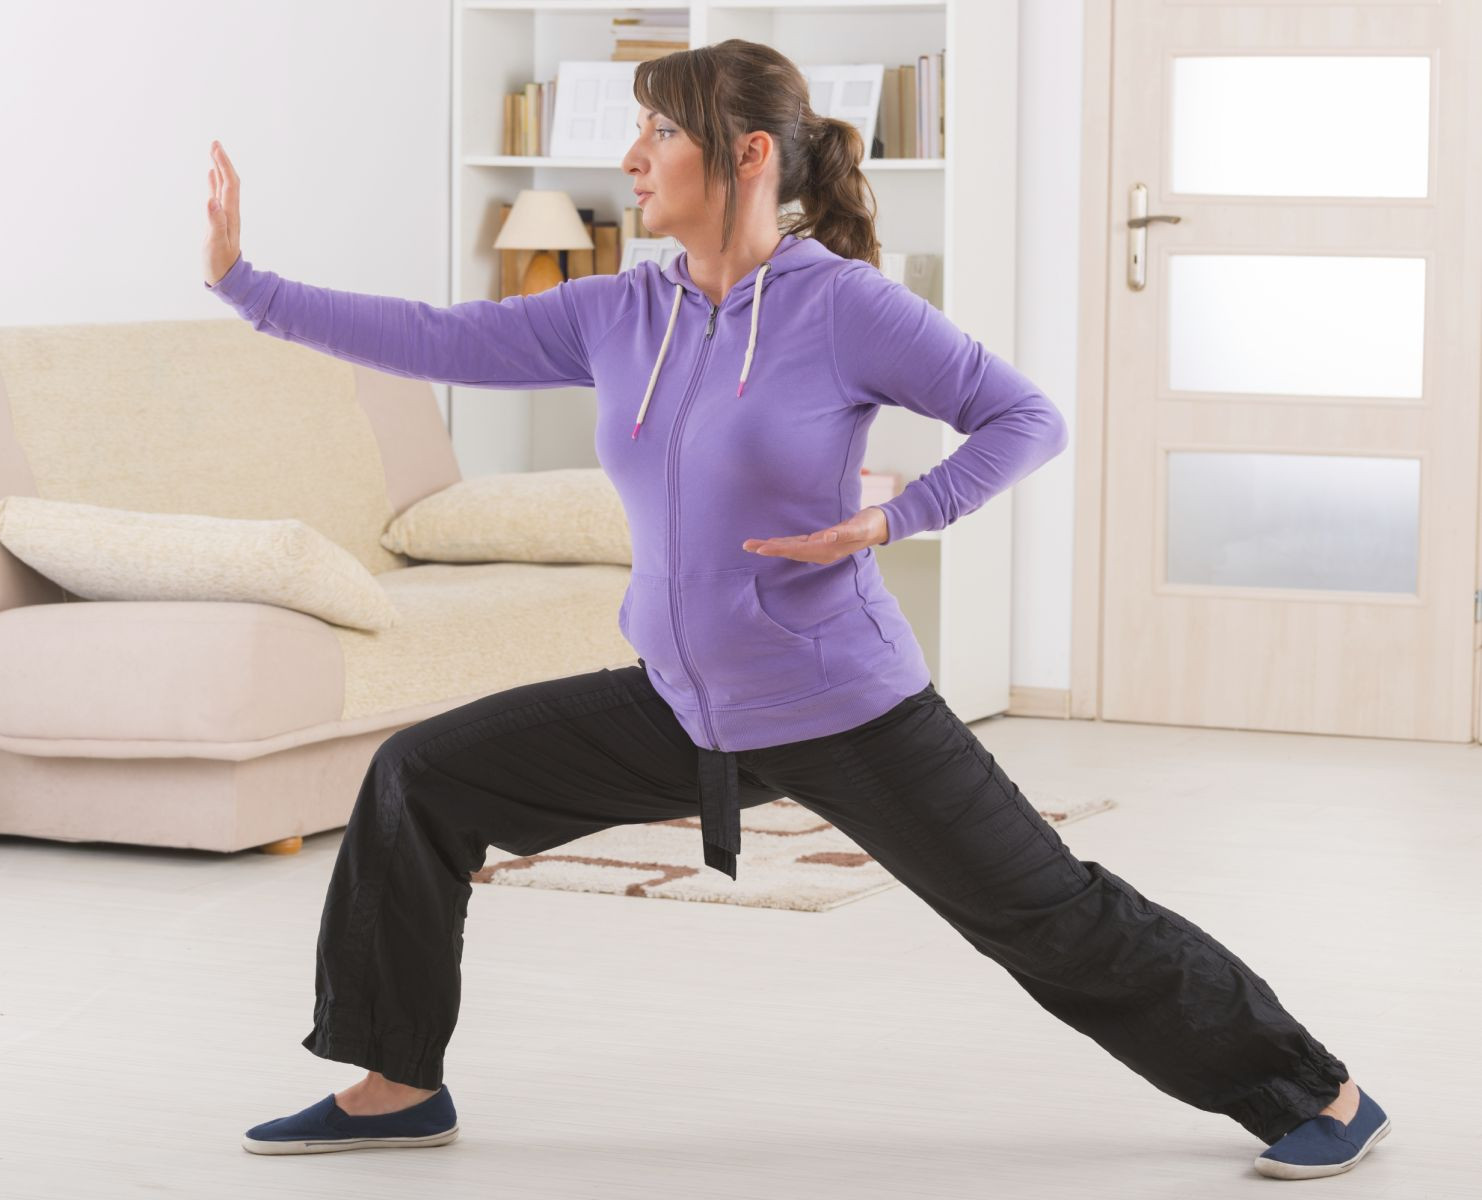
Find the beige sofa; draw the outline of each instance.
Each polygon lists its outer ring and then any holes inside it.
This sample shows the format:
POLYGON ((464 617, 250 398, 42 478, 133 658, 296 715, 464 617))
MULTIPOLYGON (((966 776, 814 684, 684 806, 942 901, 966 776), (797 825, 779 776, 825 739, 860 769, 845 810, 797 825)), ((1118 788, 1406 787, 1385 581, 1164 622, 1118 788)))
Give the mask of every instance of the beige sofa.
POLYGON ((372 634, 272 604, 213 601, 85 600, 72 596, 0 546, 0 833, 65 841, 97 841, 231 851, 249 847, 292 853, 303 835, 344 826, 375 748, 396 730, 494 691, 542 679, 637 663, 615 620, 632 567, 610 563, 421 563, 385 549, 378 540, 392 518, 417 501, 459 481, 461 475, 430 384, 385 374, 258 333, 234 319, 0 328, 0 495, 36 496, 147 512, 299 519, 352 553, 382 584, 400 615, 395 627, 372 634))

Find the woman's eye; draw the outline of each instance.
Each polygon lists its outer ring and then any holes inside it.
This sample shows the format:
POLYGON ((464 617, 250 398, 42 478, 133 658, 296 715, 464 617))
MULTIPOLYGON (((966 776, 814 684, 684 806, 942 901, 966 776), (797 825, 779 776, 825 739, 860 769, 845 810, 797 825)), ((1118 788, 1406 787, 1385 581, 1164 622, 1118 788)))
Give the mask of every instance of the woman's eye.
POLYGON ((657 131, 662 134, 667 133, 671 134, 677 132, 676 130, 660 127, 657 131))

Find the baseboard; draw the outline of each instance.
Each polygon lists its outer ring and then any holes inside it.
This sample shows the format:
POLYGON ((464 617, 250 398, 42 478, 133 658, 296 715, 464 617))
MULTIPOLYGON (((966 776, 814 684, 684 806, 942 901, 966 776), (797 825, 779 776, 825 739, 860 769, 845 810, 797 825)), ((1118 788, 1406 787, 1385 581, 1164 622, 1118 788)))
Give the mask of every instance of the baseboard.
POLYGON ((1015 716, 1040 717, 1070 719, 1070 689, 1023 687, 1010 687, 1010 703, 1006 715, 1015 716))

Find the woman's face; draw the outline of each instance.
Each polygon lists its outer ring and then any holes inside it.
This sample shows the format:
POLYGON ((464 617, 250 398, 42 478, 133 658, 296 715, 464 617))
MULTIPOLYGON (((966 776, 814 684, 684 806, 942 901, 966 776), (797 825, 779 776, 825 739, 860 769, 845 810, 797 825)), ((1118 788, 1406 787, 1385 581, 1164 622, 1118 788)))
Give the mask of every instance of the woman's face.
POLYGON ((644 227, 657 236, 671 235, 684 242, 686 233, 705 220, 707 211, 703 177, 703 152, 700 146, 662 114, 640 108, 636 139, 622 160, 622 169, 632 177, 634 188, 648 196, 634 195, 642 211, 644 227))

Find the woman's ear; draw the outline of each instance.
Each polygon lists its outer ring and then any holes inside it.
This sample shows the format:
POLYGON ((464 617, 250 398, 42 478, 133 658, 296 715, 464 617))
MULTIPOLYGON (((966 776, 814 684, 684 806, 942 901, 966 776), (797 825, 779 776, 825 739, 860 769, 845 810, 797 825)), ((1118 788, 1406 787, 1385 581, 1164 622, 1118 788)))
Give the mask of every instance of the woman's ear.
POLYGON ((742 143, 737 164, 738 175, 743 175, 749 172, 760 173, 765 170, 767 162, 775 153, 775 144, 767 131, 755 131, 748 134, 741 135, 742 143))

